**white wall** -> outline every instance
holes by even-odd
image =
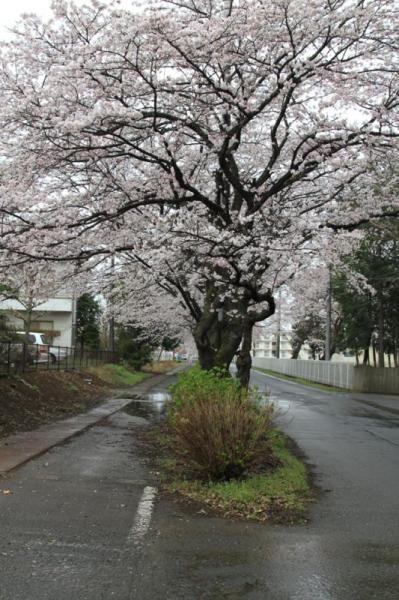
[[[70,298],[51,298],[39,305],[35,308],[35,312],[43,312],[41,311],[50,312],[72,312],[73,308],[73,300]],[[6,300],[0,301],[0,310],[24,310],[23,306],[18,300],[8,299]]]
[[[46,312],[44,315],[41,311],[37,316],[33,313],[33,320],[42,321],[53,321],[53,329],[60,331],[60,336],[54,338],[54,345],[61,346],[72,346],[72,334],[73,326],[72,313],[52,312]],[[12,315],[7,315],[9,322],[19,331],[23,331],[23,321]]]

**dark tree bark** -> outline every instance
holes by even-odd
[[[304,341],[297,342],[299,343],[295,343],[294,341],[292,348],[292,354],[291,359],[298,359],[299,354],[302,347],[304,343]]]
[[[240,381],[242,388],[247,389],[249,386],[250,378],[250,374],[252,363],[251,353],[253,325],[250,321],[245,325],[243,334],[241,348],[238,353],[236,361],[237,371],[237,376]]]
[[[230,303],[225,303],[221,318],[217,310],[212,306],[205,306],[202,314],[193,332],[194,338],[198,352],[199,362],[202,369],[209,370],[216,367],[228,371],[230,365],[239,347],[242,337],[242,316],[238,317],[234,317],[229,316],[229,309],[234,309]]]
[[[369,347],[367,347],[364,349],[363,360],[363,365],[365,366],[369,364]]]
[[[373,361],[373,366],[375,367],[377,366],[376,349],[375,343],[372,344]]]
[[[193,332],[195,342],[197,347],[200,365],[202,369],[209,370],[216,367],[228,372],[229,368],[241,345],[238,376],[243,387],[248,387],[252,362],[250,353],[252,340],[252,333],[255,323],[262,321],[274,314],[275,308],[274,299],[270,291],[261,296],[254,299],[259,302],[267,302],[268,308],[256,312],[252,310],[250,303],[254,298],[251,294],[239,299],[230,299],[220,302],[215,294],[210,293],[201,315]]]

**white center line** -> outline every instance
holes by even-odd
[[[127,545],[136,545],[136,546],[141,544],[149,528],[151,520],[154,505],[154,501],[158,490],[155,488],[150,486],[146,486],[141,497],[133,524],[127,536]]]

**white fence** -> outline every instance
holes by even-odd
[[[275,372],[298,377],[312,381],[332,386],[355,391],[392,394],[399,394],[399,368],[380,368],[357,366],[346,363],[339,363],[320,361],[253,357],[251,366],[267,369]]]
[[[367,392],[376,393],[399,394],[399,368],[377,368],[366,366],[368,367],[354,367],[354,373],[353,390]]]

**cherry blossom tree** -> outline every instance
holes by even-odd
[[[274,291],[317,253],[332,261],[338,248],[351,242],[356,225],[382,214],[399,215],[395,186],[388,180],[376,195],[374,181],[381,160],[396,160],[398,127],[398,51],[396,25],[399,16],[397,0],[161,0],[147,10],[126,10],[96,1],[82,8],[62,0],[53,2],[54,19],[46,24],[30,15],[16,26],[14,39],[3,46],[0,61],[0,109],[2,170],[0,204],[3,217],[3,247],[33,259],[92,261],[97,265],[115,255],[122,261],[119,274],[138,294],[152,288],[188,314],[202,367],[228,366],[240,346],[248,350],[254,324],[269,317],[275,311]]]
[[[22,328],[26,335],[31,331],[33,321],[41,318],[47,311],[40,308],[52,297],[64,289],[70,280],[72,268],[68,266],[55,265],[45,261],[36,261],[34,262],[25,262],[18,265],[12,265],[7,271],[3,278],[3,285],[0,291],[0,300],[2,300],[2,308],[9,314],[22,322]]]

